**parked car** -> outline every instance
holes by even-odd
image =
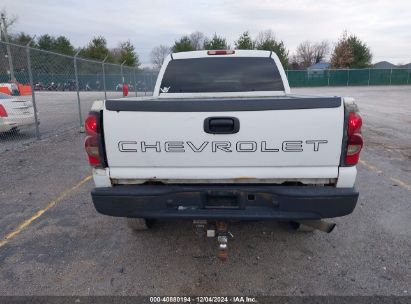
[[[102,214],[128,218],[129,225],[133,230],[147,229],[154,219],[179,219],[192,220],[197,230],[207,230],[207,236],[217,236],[220,258],[225,259],[227,255],[228,225],[231,220],[256,220],[289,221],[300,226],[331,232],[335,225],[322,219],[349,215],[355,208],[359,193],[355,187],[356,169],[363,143],[361,132],[362,119],[352,98],[332,96],[326,97],[292,95],[281,61],[274,52],[250,50],[216,50],[177,53],[167,56],[159,73],[153,96],[100,101],[94,103],[85,124],[87,135],[85,146],[93,172],[96,188],[90,193],[96,210]]]
[[[0,132],[18,131],[32,127],[35,123],[33,106],[31,101],[23,100],[16,97],[1,93],[0,94]]]

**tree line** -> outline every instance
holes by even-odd
[[[54,37],[48,34],[41,35],[36,39],[28,34],[22,32],[17,34],[9,36],[9,41],[16,44],[25,45],[29,43],[31,47],[37,48],[62,54],[73,56],[78,52],[80,57],[99,60],[105,60],[109,63],[116,63],[120,64],[124,62],[125,65],[138,67],[140,64],[138,55],[135,50],[135,46],[129,40],[120,42],[116,48],[108,48],[106,39],[102,36],[97,36],[91,39],[91,40],[86,46],[79,48],[75,48],[67,37],[63,36]]]
[[[277,38],[272,30],[267,30],[261,32],[253,39],[248,31],[243,32],[234,43],[233,49],[264,50],[275,52],[279,58],[285,69],[305,69],[316,63],[324,61],[330,56],[330,67],[335,69],[342,68],[365,68],[371,66],[372,54],[370,48],[358,37],[345,31],[331,49],[331,43],[325,40],[316,42],[308,41],[301,42],[297,47],[295,52],[292,56],[282,40]],[[155,68],[159,69],[163,61],[168,54],[177,52],[201,50],[231,49],[231,47],[227,42],[226,38],[215,33],[210,39],[201,32],[197,31],[188,35],[184,35],[180,39],[176,40],[172,46],[160,45],[151,51],[151,61]]]
[[[161,45],[153,49],[151,53],[151,60],[155,68],[160,68],[163,61],[168,54],[172,52],[174,53],[187,51],[204,50],[212,50],[231,49],[231,46],[227,43],[227,39],[215,33],[210,39],[201,32],[197,31],[189,35],[185,35],[175,41],[173,46],[169,47],[164,45]],[[289,52],[285,47],[283,40],[277,40],[272,30],[267,30],[259,34],[255,40],[252,39],[248,32],[245,32],[236,40],[234,49],[253,49],[274,51],[278,56],[283,65],[287,68],[289,59],[288,56]]]
[[[291,55],[284,42],[276,37],[273,31],[267,30],[259,33],[254,40],[248,31],[242,33],[234,43],[233,49],[266,50],[275,52],[278,56],[285,69],[305,69],[314,64],[324,61],[329,57],[331,68],[365,68],[371,65],[372,54],[368,45],[355,35],[344,32],[332,49],[328,41],[313,42],[309,41],[301,42],[297,47],[295,53]],[[120,42],[116,48],[108,48],[106,39],[102,36],[96,36],[85,46],[81,48],[75,48],[67,37],[63,36],[54,37],[48,34],[42,35],[36,39],[24,32],[14,35],[10,35],[9,40],[14,43],[24,45],[28,43],[32,47],[72,56],[79,50],[79,57],[101,60],[106,59],[107,62],[120,64],[124,62],[128,66],[140,66],[139,58],[134,46],[129,40]],[[172,46],[160,45],[152,50],[150,54],[152,63],[155,69],[159,69],[168,54],[187,51],[228,49],[232,48],[224,37],[216,33],[210,38],[206,37],[202,32],[196,31],[175,41]]]

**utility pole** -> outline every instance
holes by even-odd
[[[29,78],[32,94],[32,101],[34,113],[35,126],[36,138],[40,140],[39,124],[35,95],[34,84],[32,70],[31,64],[30,49],[29,45],[30,45],[33,40],[34,40],[35,36],[26,44],[26,46],[27,64],[29,76]]]
[[[107,100],[107,94],[106,85],[105,68],[105,63],[108,58],[108,55],[106,55],[106,56],[102,62],[102,66],[103,80],[103,84],[105,100]]]
[[[77,64],[77,57],[79,54],[81,50],[78,50],[74,56],[74,60],[73,61],[74,65],[75,79],[76,83],[76,87],[78,106],[78,110],[80,126],[80,133],[84,133],[84,127],[81,110],[80,96],[79,91],[80,87],[79,89],[78,71]]]
[[[2,29],[4,37],[6,44],[7,55],[9,64],[10,74],[10,78],[13,83],[16,80],[14,74],[14,69],[13,64],[11,51],[9,41],[7,30],[7,27],[5,15],[3,12],[1,15],[1,20],[3,23]]]

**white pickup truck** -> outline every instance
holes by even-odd
[[[226,248],[224,236],[229,220],[272,220],[296,222],[330,232],[334,226],[319,220],[351,214],[357,202],[358,193],[354,186],[357,171],[356,166],[363,143],[361,132],[362,119],[352,98],[291,95],[285,72],[276,54],[268,51],[223,50],[174,53],[168,56],[161,69],[152,96],[100,101],[94,103],[85,124],[87,135],[85,144],[96,187],[91,194],[96,210],[102,214],[129,218],[133,228],[146,228],[150,219],[191,219],[199,225],[218,223],[207,231],[210,236],[218,233],[221,250]]]

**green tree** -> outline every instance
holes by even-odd
[[[25,45],[31,41],[30,46],[35,46],[35,42],[33,41],[33,37],[30,35],[23,32],[19,32],[21,33],[14,35],[13,34],[10,40],[13,43],[21,45]]]
[[[352,34],[348,37],[347,42],[351,50],[353,57],[353,59],[350,65],[350,68],[365,68],[370,66],[371,65],[372,55],[370,48],[356,36]]]
[[[109,50],[107,47],[107,43],[106,39],[102,36],[98,36],[93,38],[90,42],[87,47],[83,48],[79,54],[83,57],[90,58],[100,60],[104,60],[104,59],[108,54],[109,56]],[[113,60],[108,60],[111,61]]]
[[[190,38],[187,36],[183,36],[183,37],[176,41],[172,47],[172,51],[173,53],[189,51],[194,51],[195,49],[195,48],[192,44]]]
[[[53,51],[54,41],[55,39],[51,36],[47,34],[44,34],[39,37],[37,41],[37,47],[40,49],[44,50]]]
[[[130,66],[137,66],[137,68],[140,64],[139,59],[134,47],[129,40],[128,41],[122,42],[121,41],[119,49],[120,51],[119,63],[121,63],[125,62],[125,65]]]
[[[238,49],[246,49],[250,50],[254,49],[254,44],[248,31],[246,31],[239,37],[237,41],[235,41],[235,48]]]
[[[73,55],[75,54],[75,50],[74,47],[69,40],[69,39],[64,36],[59,36],[54,40],[53,51],[64,54],[69,55]]]
[[[207,50],[224,50],[229,48],[227,44],[226,39],[220,36],[217,36],[216,32],[211,40],[207,39],[205,39],[204,44],[204,49]]]
[[[356,36],[352,34],[348,35],[347,31],[344,32],[336,44],[331,57],[331,64],[333,68],[365,68],[370,66],[372,58],[372,54],[369,47]]]
[[[276,39],[274,33],[270,30],[266,30],[268,31],[260,32],[255,42],[255,45],[256,49],[261,50],[273,51],[279,58],[285,70],[288,66],[289,57],[288,59],[289,52],[286,48],[283,41],[282,40],[278,40]]]
[[[62,59],[62,57],[48,54],[41,52],[32,52],[32,60],[33,70],[42,73],[65,73],[69,64],[68,61]],[[39,37],[35,46],[40,49],[68,55],[74,55],[74,48],[66,37],[62,36],[56,38],[48,34],[44,34]]]

